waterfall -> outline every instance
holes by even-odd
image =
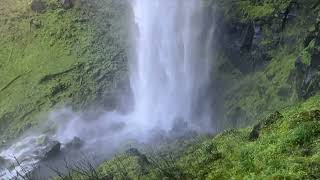
[[[182,121],[192,128],[202,128],[198,125],[207,127],[210,123],[210,113],[202,106],[202,112],[197,112],[199,104],[199,99],[201,94],[205,88],[210,77],[210,57],[211,53],[209,48],[212,43],[212,32],[205,30],[205,26],[201,1],[197,0],[135,0],[132,4],[134,15],[135,26],[133,34],[136,38],[134,38],[135,56],[131,60],[131,84],[133,91],[135,102],[135,107],[132,117],[132,126],[138,126],[145,131],[155,129],[170,130],[177,121]],[[205,99],[202,99],[202,104],[206,104]]]
[[[183,133],[190,130],[202,133],[212,131],[213,126],[210,109],[210,100],[207,96],[208,83],[210,79],[210,70],[213,54],[212,47],[215,27],[213,22],[209,22],[201,0],[132,0],[131,3],[134,15],[132,29],[132,52],[129,59],[130,73],[130,81],[134,102],[134,109],[127,114],[115,112],[107,112],[95,119],[84,119],[81,112],[74,112],[70,109],[66,108],[51,113],[46,124],[52,127],[53,122],[59,126],[54,134],[44,134],[40,130],[27,133],[10,147],[0,152],[0,156],[12,162],[16,161],[12,155],[17,155],[17,159],[22,161],[25,168],[32,170],[34,168],[33,163],[37,164],[42,163],[42,158],[37,154],[45,148],[36,143],[41,137],[46,136],[61,143],[62,147],[76,137],[84,141],[85,145],[80,152],[93,153],[103,160],[114,153],[119,145],[125,141],[132,140],[149,143],[152,137],[160,134],[170,136],[171,133]],[[0,172],[0,178],[9,177],[15,174],[15,169]],[[76,154],[67,154],[70,158],[78,158]],[[61,162],[57,160],[58,167]]]

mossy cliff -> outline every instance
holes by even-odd
[[[272,112],[305,100],[319,92],[319,46],[317,42],[319,41],[319,2],[311,0],[301,0],[293,1],[289,0],[277,1],[255,1],[251,0],[235,1],[228,0],[224,1],[206,1],[210,11],[217,17],[217,32],[219,38],[216,45],[217,49],[217,57],[215,57],[215,69],[213,73],[214,89],[217,93],[216,101],[220,104],[224,104],[224,108],[219,111],[223,114],[221,118],[226,122],[223,126],[243,126],[254,123],[256,119],[261,118]]]
[[[127,45],[127,22],[128,8],[124,1],[112,0],[101,0],[85,1],[79,0],[69,1],[73,4],[67,5],[55,0],[29,0],[1,0],[0,5],[0,105],[0,145],[8,140],[19,135],[27,129],[46,119],[46,113],[42,118],[41,113],[45,113],[60,105],[69,105],[76,109],[84,109],[98,104],[105,109],[113,109],[116,105],[116,99],[115,90],[120,88],[125,91],[124,83],[127,79],[126,49]]]

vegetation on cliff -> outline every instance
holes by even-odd
[[[126,50],[127,30],[126,24],[127,16],[127,6],[123,1],[107,0],[81,1],[83,0],[71,1],[72,5],[67,6],[60,1],[52,0],[2,0],[0,7],[0,72],[1,76],[0,83],[0,145],[5,144],[7,140],[18,136],[31,127],[46,119],[46,115],[41,117],[41,113],[45,113],[57,106],[69,105],[76,109],[87,108],[96,104],[102,105],[104,109],[115,109],[116,96],[114,91],[120,86],[124,86],[127,76]]]
[[[218,18],[217,23],[219,27],[218,34],[221,34],[219,39],[217,57],[213,79],[219,85],[215,88],[219,95],[216,100],[225,104],[222,114],[222,118],[227,122],[225,126],[232,126],[239,127],[254,123],[257,118],[261,118],[272,112],[305,100],[314,95],[319,91],[319,71],[318,67],[319,57],[318,47],[317,43],[319,38],[318,18],[319,14],[319,5],[318,1],[293,0],[275,1],[255,1],[251,0],[237,1],[221,1],[207,1],[207,5],[212,8]],[[226,93],[224,89],[229,89]]]

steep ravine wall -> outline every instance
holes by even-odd
[[[216,115],[222,119],[222,123],[223,128],[232,126],[233,127],[245,126],[256,122],[261,118],[272,112],[305,100],[316,94],[319,90],[319,46],[317,42],[319,41],[319,2],[314,0],[309,1],[301,0],[293,1],[289,0],[277,1],[255,1],[251,0],[237,1],[225,0],[227,1],[213,0],[207,0],[207,6],[212,8],[215,15],[218,28],[216,32],[218,35],[216,46],[219,50],[215,50],[217,53],[215,68],[213,72],[213,91],[216,96],[215,103],[217,108]]]

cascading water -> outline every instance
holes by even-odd
[[[62,147],[76,136],[87,143],[80,151],[85,152],[95,152],[100,155],[105,153],[109,154],[114,151],[118,144],[129,139],[145,142],[149,142],[150,138],[159,132],[179,131],[179,126],[200,132],[207,132],[212,130],[209,102],[206,97],[202,97],[208,85],[211,64],[213,35],[215,26],[213,22],[207,22],[201,0],[133,0],[131,3],[134,15],[132,30],[132,56],[130,60],[130,80],[134,101],[134,107],[133,111],[125,115],[115,112],[107,112],[95,120],[87,121],[81,118],[81,113],[75,113],[67,109],[54,112],[50,116],[59,126],[57,133],[47,136],[62,143]],[[42,159],[36,156],[40,148],[47,148],[37,145],[37,137],[43,137],[43,133],[33,133],[27,135],[14,145],[0,153],[6,159],[12,159],[14,155],[32,170],[30,163],[39,163]],[[0,170],[0,178],[10,176],[6,170],[3,177]]]
[[[131,67],[131,81],[135,102],[135,109],[132,115],[132,122],[131,126],[138,126],[145,131],[162,128],[164,130],[170,130],[176,121],[184,121],[188,123],[190,127],[194,125],[199,125],[209,127],[210,117],[205,107],[201,113],[196,113],[198,103],[197,101],[209,78],[210,72],[210,63],[207,48],[212,42],[212,37],[205,35],[203,14],[201,1],[197,0],[136,0],[132,3],[135,16],[136,30],[135,48],[136,56]],[[192,123],[193,118],[195,123]]]

